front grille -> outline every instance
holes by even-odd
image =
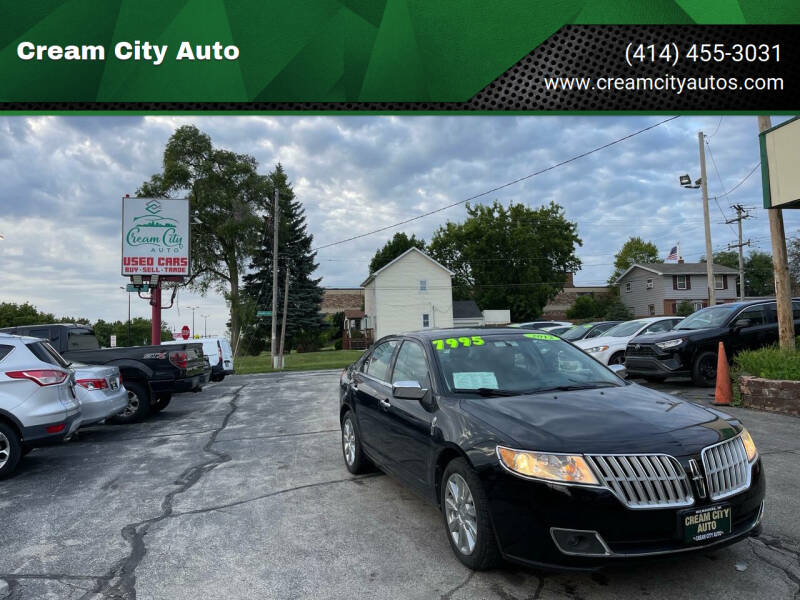
[[[704,449],[701,454],[711,499],[716,500],[733,495],[748,488],[750,484],[750,467],[742,439],[738,436]]]
[[[629,508],[652,508],[690,506],[694,501],[690,486],[684,470],[676,459],[667,455],[656,454],[652,455],[591,455],[587,457],[604,484]]]
[[[626,355],[631,356],[654,356],[657,354],[654,349],[650,346],[640,345],[629,345],[626,349]]]

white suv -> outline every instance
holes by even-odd
[[[48,342],[37,338],[0,334],[0,479],[12,474],[22,456],[34,447],[60,442],[70,437],[80,425],[80,406],[74,391],[74,375],[68,364]]]

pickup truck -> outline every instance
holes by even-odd
[[[20,326],[0,329],[4,333],[48,339],[52,345],[66,360],[94,365],[113,365],[119,367],[124,386],[128,391],[128,407],[114,421],[124,423],[138,421],[166,407],[174,393],[200,391],[203,385],[209,381],[211,369],[203,353],[202,345],[198,343],[189,343],[166,346],[139,346],[102,349],[91,327],[67,323]]]

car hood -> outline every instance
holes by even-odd
[[[634,384],[622,387],[535,394],[514,397],[466,398],[461,400],[461,409],[493,428],[518,449],[573,453],[665,453],[677,456],[697,453],[704,447],[735,435],[741,429],[738,421],[722,413]]]
[[[582,349],[584,349],[602,345],[606,345],[610,346],[614,345],[625,344],[630,339],[628,336],[622,337],[603,336],[594,337],[592,338],[578,340],[572,343]]]

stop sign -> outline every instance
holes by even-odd
[[[190,335],[190,329],[188,325],[184,325],[181,330],[181,335],[184,340],[188,339]]]

